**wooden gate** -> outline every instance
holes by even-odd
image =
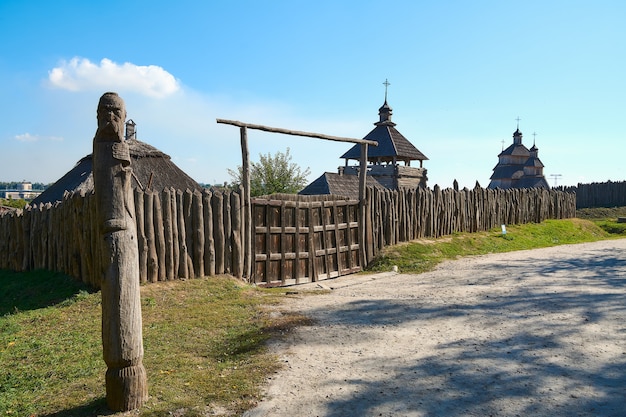
[[[252,213],[254,264],[254,282],[259,285],[268,286],[290,285],[317,281],[361,271],[359,247],[359,230],[358,221],[359,201],[342,199],[330,199],[326,196],[314,196],[274,195],[269,197],[251,199]]]

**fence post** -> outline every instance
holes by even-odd
[[[368,148],[366,143],[362,143],[360,146],[361,150],[360,155],[359,182],[359,228],[360,232],[359,241],[360,261],[362,269],[366,267],[369,261],[367,254],[367,217],[366,219],[367,211],[366,190],[367,168],[367,158]]]
[[[243,242],[244,258],[243,277],[249,282],[253,282],[252,273],[252,264],[254,257],[252,246],[252,227],[251,210],[250,179],[249,156],[247,133],[247,127],[241,126],[240,132],[242,155],[242,201],[241,207],[243,211]]]

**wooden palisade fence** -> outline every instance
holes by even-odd
[[[471,189],[456,190],[449,188],[444,190],[435,185],[434,189],[419,188],[400,192],[368,188],[367,199],[367,262],[375,258],[384,247],[421,238],[435,238],[459,232],[471,232],[486,231],[503,224],[539,223],[547,219],[558,219],[575,217],[575,194],[541,189],[486,189],[478,187]]]
[[[591,183],[585,184],[579,183],[577,186],[563,187],[556,188],[563,191],[576,193],[576,204],[577,208],[610,207],[619,207],[626,206],[626,181],[615,182],[611,181],[601,183]]]
[[[135,201],[141,282],[153,282],[228,273],[242,279],[241,253],[240,200],[238,193],[185,191],[166,189],[160,193],[148,191],[135,191]],[[95,229],[95,203],[93,195],[66,194],[64,201],[32,207],[5,214],[0,219],[0,268],[16,270],[46,269],[65,273],[99,288],[101,244]]]
[[[252,200],[252,253],[246,254],[242,223],[242,200],[238,192],[195,192],[166,189],[162,192],[135,191],[135,199],[141,282],[151,282],[182,279],[228,273],[251,282],[267,285],[284,285],[299,282],[315,281],[357,271],[364,267],[386,246],[425,237],[437,237],[454,233],[484,231],[503,224],[519,224],[575,216],[575,194],[561,191],[533,189],[513,190],[489,190],[480,188],[457,190],[436,188],[398,191],[384,191],[367,188],[365,220],[359,223],[359,201],[317,196],[272,196]],[[0,214],[0,268],[20,271],[42,269],[62,272],[99,288],[101,246],[95,228],[93,195],[68,194],[63,201]],[[246,256],[251,256],[253,268],[252,277],[245,276],[244,260]],[[365,236],[364,255],[359,252],[361,236]]]

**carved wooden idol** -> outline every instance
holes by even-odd
[[[103,274],[101,287],[102,299],[102,330],[103,356],[108,368],[106,374],[106,396],[108,406],[115,411],[125,411],[140,407],[147,398],[147,381],[145,369],[142,362],[143,356],[142,325],[139,280],[139,267],[134,204],[131,182],[132,171],[129,148],[124,138],[124,125],[126,114],[124,102],[116,93],[105,93],[100,99],[97,111],[98,126],[93,143],[93,172],[99,234],[103,240],[102,262]]]

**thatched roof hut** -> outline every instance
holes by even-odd
[[[132,187],[146,190],[161,191],[165,188],[173,188],[183,190],[202,190],[201,186],[172,162],[171,157],[148,144],[135,139],[127,139],[132,160],[131,165],[133,172]],[[83,158],[66,174],[31,202],[33,204],[62,201],[65,192],[78,192],[83,191],[87,193],[93,191],[92,155],[90,154]]]

